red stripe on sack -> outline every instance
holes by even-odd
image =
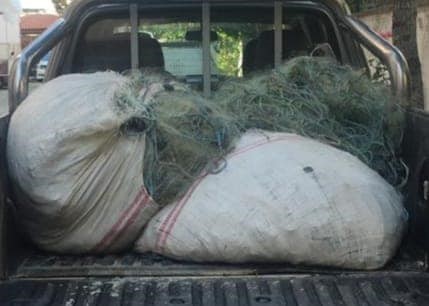
[[[182,198],[176,206],[172,210],[164,221],[159,228],[158,233],[159,233],[155,248],[156,251],[161,252],[164,247],[168,237],[170,234],[182,210],[191,196],[198,186],[202,181],[208,174],[205,174],[196,181],[191,186],[186,194]],[[227,156],[227,159],[241,154],[269,143],[277,142],[287,140],[295,136],[289,135],[291,136],[280,136],[275,138],[267,139],[262,140],[247,146],[238,151],[232,153]]]
[[[104,250],[116,240],[118,236],[134,222],[139,214],[143,208],[150,201],[146,201],[150,198],[146,191],[144,187],[138,192],[138,193],[133,202],[122,214],[118,220],[109,231],[98,244],[94,247],[93,251],[99,252]]]
[[[206,173],[196,181],[191,186],[186,194],[182,198],[179,203],[175,207],[169,214],[158,230],[159,234],[156,244],[155,249],[159,252],[164,248],[166,241],[171,231],[175,224],[180,213],[184,207],[191,196],[198,186],[207,175]]]

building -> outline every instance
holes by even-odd
[[[425,109],[429,111],[429,30],[429,1],[425,0],[418,1],[417,27],[416,31],[418,47],[418,51],[421,65],[422,73]],[[374,5],[374,7],[357,14],[359,18],[369,25],[386,39],[392,41],[392,24],[393,6],[388,4],[393,1],[390,0],[377,1],[382,2],[384,6],[378,6]]]
[[[21,17],[20,25],[21,37],[21,43],[23,49],[53,23],[59,18],[57,15],[49,14],[31,13],[25,15]]]
[[[20,9],[13,0],[0,0],[0,88],[7,84],[11,64],[20,51],[20,34],[19,21]]]
[[[24,8],[23,7],[22,12],[24,15],[31,14],[47,14],[46,9],[40,8]]]

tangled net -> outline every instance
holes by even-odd
[[[401,186],[407,178],[407,168],[398,156],[404,126],[404,113],[387,88],[372,82],[363,74],[325,58],[298,57],[283,64],[279,69],[261,72],[244,80],[229,80],[219,87],[212,99],[208,100],[186,86],[160,74],[145,73],[132,78],[130,89],[116,101],[122,107],[137,103],[141,109],[141,117],[145,122],[147,140],[145,154],[144,180],[147,188],[156,201],[161,204],[167,204],[181,196],[202,172],[216,169],[216,162],[223,157],[232,149],[235,139],[250,128],[281,132],[290,132],[316,139],[353,154],[395,186]],[[141,93],[140,88],[145,88],[145,94]]]
[[[142,120],[146,137],[146,143],[143,174],[146,189],[159,204],[165,205],[170,203],[188,189],[195,179],[205,171],[215,171],[217,161],[227,154],[233,139],[240,134],[238,126],[233,118],[229,118],[214,101],[207,100],[184,84],[176,81],[170,76],[153,70],[130,74],[129,81],[117,94],[116,101],[119,111],[133,114],[132,118],[123,125],[123,129],[128,133],[134,129],[137,120]]]
[[[277,70],[257,75],[248,80],[229,82],[223,86],[214,99],[221,104],[225,112],[234,114],[242,131],[255,127],[265,130],[295,133],[322,141],[354,155],[385,178],[391,185],[400,186],[406,181],[407,171],[406,167],[398,156],[404,125],[404,113],[397,100],[384,85],[373,83],[365,74],[358,72],[347,66],[343,66],[327,58],[299,57],[287,62]]]

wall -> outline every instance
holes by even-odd
[[[425,109],[429,110],[429,5],[423,5],[418,8],[417,25],[417,35],[419,56],[422,68],[422,74],[424,90]],[[387,39],[392,40],[392,12],[387,12],[379,10],[374,10],[374,11],[361,14],[358,17]]]
[[[424,82],[425,109],[429,109],[429,5],[422,8],[419,12],[417,22],[417,29],[418,45],[420,61],[422,66],[422,75]]]
[[[19,22],[12,22],[6,21],[3,15],[0,15],[0,43],[12,43],[16,44],[16,43],[20,44],[20,35]]]
[[[7,67],[10,69],[12,61],[13,61],[20,51],[20,44],[21,46],[20,38],[19,19],[6,19],[4,14],[0,14],[0,62],[4,65],[8,62],[7,66],[3,66],[1,73],[7,73]]]

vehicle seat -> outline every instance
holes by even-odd
[[[79,72],[87,72],[111,70],[119,72],[122,72],[131,68],[131,60],[130,33],[113,34],[109,39],[90,42],[86,42],[82,48],[79,48],[81,54],[76,55],[76,67]],[[160,43],[149,35],[145,33],[139,33],[139,64],[140,68],[150,67],[164,69],[164,59]]]
[[[255,58],[256,50],[258,42],[257,39],[251,39],[245,46],[243,52],[243,63],[242,61],[243,74],[246,75],[252,71],[255,70]]]
[[[143,33],[139,33],[139,68],[145,68],[147,67],[164,69],[165,65],[164,58],[161,45],[156,39],[152,38],[149,34]]]
[[[261,32],[258,38],[249,42],[245,47],[243,54],[243,73],[245,74],[252,71],[270,68],[274,68],[274,30]],[[283,30],[283,51],[282,56],[283,60],[302,55],[309,55],[313,47],[307,38],[301,27],[297,26],[292,29]]]

